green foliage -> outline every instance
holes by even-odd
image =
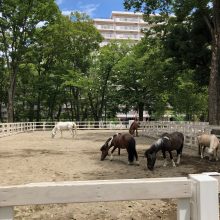
[[[116,85],[112,84],[111,81],[114,76],[114,71],[113,69],[118,62],[127,54],[130,49],[129,45],[125,43],[113,42],[101,48],[99,52],[93,54],[93,61],[89,73],[88,78],[90,83],[88,85],[87,89],[90,102],[91,110],[95,121],[96,120],[100,120],[104,112],[105,117],[114,117],[118,108],[119,103],[119,99],[116,93],[117,93],[116,89]],[[108,108],[108,113],[107,111]]]
[[[188,1],[162,1],[140,0],[125,0],[124,4],[127,9],[135,8],[135,10],[144,12],[144,18],[149,24],[153,24],[150,30],[145,30],[145,45],[141,46],[141,52],[147,51],[145,57],[152,56],[154,57],[151,62],[148,58],[146,66],[154,73],[152,77],[151,87],[156,88],[158,96],[164,97],[168,97],[167,102],[172,105],[176,113],[184,113],[189,121],[195,114],[199,117],[201,115],[207,115],[208,98],[207,97],[207,88],[209,81],[209,75],[211,59],[211,51],[212,31],[215,26],[212,22],[213,12],[213,5],[208,1],[196,1],[192,0]],[[159,115],[157,108],[161,112],[157,105],[162,107],[163,103],[159,100],[155,100],[154,105],[154,110],[155,114]],[[159,41],[161,46],[157,52],[149,49],[149,47],[156,48],[153,43],[155,40]],[[153,13],[158,14],[154,16],[148,16]],[[170,16],[172,12],[176,16]],[[154,53],[149,53],[150,50]],[[189,97],[187,99],[183,97]]]

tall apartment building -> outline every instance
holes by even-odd
[[[141,13],[126,12],[116,11],[112,11],[112,14],[110,19],[94,19],[94,24],[95,26],[100,32],[104,38],[104,40],[101,45],[102,46],[108,44],[109,41],[113,39],[129,39],[135,42],[140,40],[143,36],[143,32],[142,34],[141,31],[142,29],[147,27],[147,23],[143,21],[143,14]]]

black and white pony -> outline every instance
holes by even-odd
[[[175,132],[171,133],[165,133],[154,143],[150,146],[150,148],[145,151],[145,156],[147,159],[147,166],[149,170],[153,170],[155,165],[157,152],[161,150],[163,154],[164,161],[164,165],[162,166],[167,166],[166,153],[168,150],[170,157],[173,166],[177,166],[176,165],[173,159],[172,151],[175,150],[177,151],[177,164],[181,163],[180,162],[180,156],[181,156],[184,143],[184,137],[182,133],[178,132]]]
[[[113,153],[118,147],[118,155],[120,155],[120,149],[126,149],[128,153],[128,163],[129,165],[133,164],[134,158],[136,159],[136,164],[139,165],[138,156],[136,149],[136,142],[134,138],[131,134],[127,133],[121,134],[122,133],[118,133],[114,135],[106,140],[105,144],[101,147],[100,151],[102,152],[101,155],[101,160],[103,161],[106,157],[108,154],[109,149],[113,147],[112,152],[111,150],[110,160],[114,159],[113,158]]]
[[[54,138],[58,130],[59,132],[60,130],[61,136],[62,137],[63,137],[62,132],[65,130],[69,130],[71,132],[73,139],[76,136],[77,132],[77,126],[75,122],[58,122],[54,127],[52,131],[52,138]]]

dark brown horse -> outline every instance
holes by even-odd
[[[156,160],[156,156],[157,152],[161,150],[163,154],[164,162],[164,166],[168,165],[167,164],[166,157],[166,151],[168,151],[172,162],[173,166],[175,166],[175,163],[173,159],[172,152],[174,150],[178,151],[177,152],[177,164],[181,163],[180,162],[180,156],[182,155],[182,151],[184,143],[184,137],[182,133],[178,132],[175,132],[171,133],[164,133],[161,138],[160,138],[154,143],[150,146],[150,148],[145,151],[145,156],[147,159],[147,166],[149,170],[153,170]]]
[[[104,145],[101,147],[100,151],[102,152],[101,155],[101,160],[104,160],[108,154],[109,149],[113,147],[112,151],[111,152],[110,160],[114,159],[113,158],[113,153],[118,147],[118,153],[120,156],[120,149],[126,149],[128,153],[128,165],[133,164],[134,158],[136,158],[136,164],[140,165],[139,164],[138,157],[136,149],[136,142],[133,136],[127,133],[121,134],[122,133],[118,133],[112,136],[113,137],[108,138]]]
[[[135,136],[138,137],[138,133],[139,123],[137,120],[134,120],[131,125],[129,129],[129,132],[130,134]]]

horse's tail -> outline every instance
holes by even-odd
[[[134,157],[135,157],[137,161],[138,159],[138,157],[136,149],[136,142],[134,138],[131,138],[128,143],[127,151],[128,153],[128,158],[129,162],[133,162],[134,161]]]

